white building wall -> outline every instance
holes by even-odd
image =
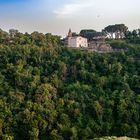
[[[69,37],[68,40],[68,46],[71,47],[88,47],[88,44],[87,39],[80,36],[76,36],[74,37]]]
[[[69,37],[68,40],[68,46],[71,47],[76,47],[77,45],[77,39],[74,37]]]

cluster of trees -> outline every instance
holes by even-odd
[[[88,38],[89,42],[90,41],[95,37],[100,36],[107,36],[108,38],[115,39],[123,39],[125,37],[125,33],[128,31],[128,27],[126,25],[122,24],[117,24],[113,25],[110,25],[106,27],[101,31],[103,32],[98,32],[94,30],[90,29],[91,30],[85,29],[81,30],[80,33],[81,36]]]
[[[128,29],[128,27],[126,25],[122,24],[116,24],[114,25],[110,25],[104,28],[103,31],[104,32],[112,39],[114,38],[117,39],[123,39],[125,37],[125,33]]]
[[[132,137],[140,138],[140,68],[140,46],[129,46],[129,51],[125,52],[123,51],[119,53],[101,54],[72,49],[61,45],[59,37],[48,34],[45,35],[37,32],[30,34],[27,33],[23,34],[18,32],[14,37],[9,37],[9,34],[1,30],[0,33],[0,139],[7,140],[47,140],[66,140],[91,139],[108,135],[113,135],[120,136],[124,135]]]
[[[43,33],[40,33],[36,31],[30,34],[26,32],[25,34],[18,32],[18,30],[14,30],[14,29],[9,30],[9,33],[6,32],[0,29],[0,42],[1,44],[10,45],[30,45],[28,44],[33,45],[41,46],[50,45],[48,44],[58,46],[56,45],[61,43],[60,36],[55,35],[51,35],[51,33],[48,33],[44,35]]]
[[[129,43],[140,44],[140,29],[135,29],[137,30],[129,31],[125,32],[125,37],[126,39]]]
[[[128,27],[124,24],[117,24],[113,25],[109,25],[102,30],[102,32],[98,32],[92,29],[84,29],[80,31],[79,35],[80,35],[87,38],[89,42],[90,41],[93,40],[94,37],[101,36],[105,36],[110,39],[113,40],[111,39],[121,40],[125,40],[129,43],[140,44],[140,29],[136,29],[132,31],[128,30]]]
[[[94,38],[99,37],[106,36],[106,33],[104,32],[98,32],[94,30],[90,29],[84,29],[80,31],[79,35],[88,39],[88,41],[92,41]]]
[[[111,136],[113,137],[108,137],[98,138],[92,139],[95,140],[138,140],[138,139],[126,137],[119,137]]]

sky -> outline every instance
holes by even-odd
[[[129,27],[130,30],[140,28],[140,0],[0,0],[0,28],[7,31],[10,29],[17,29],[21,32],[27,32],[32,33],[30,32],[36,31],[44,33],[50,33],[58,35],[65,36],[70,28],[75,32],[80,32],[81,29],[92,29],[100,31],[105,27],[109,25],[118,24],[124,24]]]

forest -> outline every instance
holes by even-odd
[[[23,33],[18,32],[13,36],[2,30],[0,30],[0,139],[5,140],[89,140],[105,136],[126,136],[140,139],[140,53],[139,36],[135,37],[137,33],[133,32],[126,32],[127,37],[123,40],[107,40],[113,48],[127,48],[128,51],[121,51],[118,53],[109,53],[101,54],[94,52],[88,52],[66,47],[61,42],[60,37],[49,33],[45,34],[37,32],[23,34]]]

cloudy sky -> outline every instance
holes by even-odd
[[[45,33],[49,32],[60,35],[65,36],[70,27],[73,31],[79,32],[81,28],[82,29],[94,29],[99,31],[108,25],[112,24],[116,24],[122,23],[126,24],[129,28],[131,30],[135,28],[140,28],[140,0],[0,0],[0,26],[3,30],[7,30],[11,28],[15,28],[23,32],[29,32],[37,31]]]

